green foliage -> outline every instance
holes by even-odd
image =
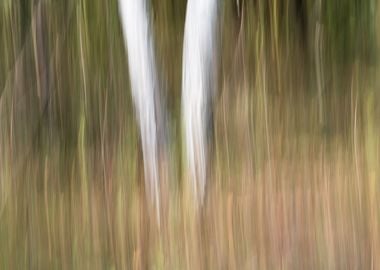
[[[331,48],[333,54],[336,59],[344,64],[352,63],[354,61],[361,58],[365,61],[369,61],[373,57],[375,45],[375,12],[377,3],[373,0],[367,0],[363,1],[357,0],[338,0],[336,1],[324,1],[324,18],[326,26],[326,36],[328,44]]]

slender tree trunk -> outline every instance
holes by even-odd
[[[49,62],[48,31],[46,13],[45,6],[42,1],[35,1],[34,6],[33,31],[33,43],[36,67],[37,86],[37,90],[39,101],[40,111],[49,114],[49,103],[50,98],[49,79]]]
[[[188,169],[189,175],[195,198],[202,205],[205,192],[207,172],[207,162],[208,158],[207,149],[207,126],[211,112],[212,98],[215,86],[214,70],[215,60],[215,49],[217,44],[215,41],[217,12],[218,4],[218,0],[188,0],[187,6],[183,49],[182,109]]]

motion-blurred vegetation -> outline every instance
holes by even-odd
[[[186,9],[186,0],[150,0],[150,10],[161,90],[168,110],[169,150],[167,180],[165,184],[162,225],[158,228],[149,217],[145,201],[141,152],[130,93],[127,63],[118,12],[117,0],[1,0],[0,9],[0,269],[133,269],[137,268],[183,269],[380,269],[380,215],[379,211],[380,109],[378,47],[380,35],[379,6],[376,0],[220,0],[218,64],[218,94],[214,104],[214,134],[206,203],[200,213],[193,212],[183,165],[180,101],[183,33]]]

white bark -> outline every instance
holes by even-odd
[[[185,27],[183,51],[182,108],[188,169],[192,183],[194,194],[198,202],[202,204],[205,191],[207,162],[206,139],[206,128],[208,113],[208,108],[212,94],[213,74],[212,66],[214,61],[215,39],[215,32],[217,9],[217,0],[188,0]]]
[[[128,55],[129,72],[130,76],[132,96],[140,130],[142,146],[144,164],[145,182],[148,196],[152,201],[156,208],[158,219],[159,217],[159,207],[160,202],[159,197],[159,182],[157,152],[157,134],[155,93],[158,87],[154,56],[152,37],[147,12],[147,5],[145,0],[119,0],[119,9],[123,32]]]

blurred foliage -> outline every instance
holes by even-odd
[[[327,1],[325,9],[325,17],[327,33],[327,37],[331,46],[333,51],[332,54],[345,64],[356,60],[356,58],[363,58],[365,62],[370,62],[374,58],[375,38],[375,29],[376,24],[375,17],[376,6],[377,4],[374,0],[362,1],[351,1],[341,0],[339,1]]]
[[[143,164],[129,86],[127,59],[119,18],[117,0],[1,0],[0,9],[0,269],[137,269],[154,267],[164,269],[349,269],[366,269],[379,267],[380,239],[379,187],[380,133],[379,127],[380,99],[378,74],[379,6],[376,0],[221,0],[218,30],[218,93],[214,103],[214,119],[215,132],[211,155],[208,197],[201,215],[193,214],[182,164],[181,111],[182,44],[186,7],[186,0],[150,0],[149,11],[155,42],[156,57],[161,89],[168,112],[169,156],[160,162],[170,164],[161,229],[148,217],[143,186]],[[47,49],[38,51],[37,11],[40,3],[45,12]],[[46,54],[49,98],[46,110],[40,94],[43,77],[37,68],[42,54]]]

